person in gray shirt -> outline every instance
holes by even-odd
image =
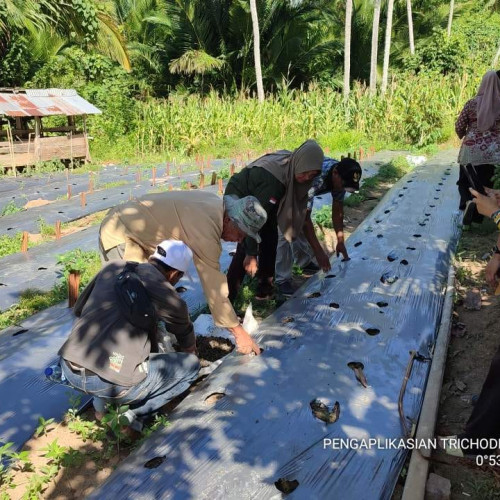
[[[199,369],[194,331],[186,303],[179,296],[174,287],[186,271],[192,258],[192,251],[182,241],[166,240],[159,244],[147,263],[132,263],[119,260],[111,261],[97,274],[81,294],[74,308],[76,318],[70,336],[59,351],[62,372],[71,386],[80,391],[94,396],[94,405],[97,420],[103,418],[106,404],[128,405],[129,409],[125,414],[130,427],[141,432],[143,422],[169,401],[186,390],[197,377]],[[163,321],[168,332],[176,337],[181,352],[174,353],[159,353],[160,336],[157,331],[157,321]]]

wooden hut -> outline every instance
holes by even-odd
[[[78,95],[76,91],[71,89],[28,89],[24,90],[0,88],[0,169],[13,169],[15,174],[17,168],[30,165],[35,165],[40,162],[60,159],[68,164],[75,160],[90,161],[90,156],[86,123],[86,116],[92,114],[101,114],[100,110]],[[67,122],[62,125],[44,127],[43,118],[58,115],[67,117]]]

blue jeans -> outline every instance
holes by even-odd
[[[69,384],[78,391],[94,396],[94,408],[101,413],[105,410],[105,404],[122,405],[129,405],[129,410],[125,415],[134,429],[142,430],[142,420],[151,416],[169,401],[186,390],[197,377],[200,367],[198,358],[194,354],[180,353],[163,353],[161,354],[151,354],[148,361],[148,373],[145,379],[134,386],[130,387],[121,386],[104,380],[96,375],[87,375],[83,368],[80,373],[76,373],[70,369],[65,360],[61,357],[61,368]]]

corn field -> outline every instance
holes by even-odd
[[[214,92],[204,97],[197,95],[172,95],[166,100],[152,99],[139,104],[134,137],[138,152],[144,155],[152,153],[173,153],[190,156],[199,152],[214,151],[224,152],[239,149],[293,148],[308,138],[316,138],[323,146],[339,151],[365,142],[421,147],[445,141],[453,135],[453,124],[465,101],[474,96],[478,82],[464,75],[460,77],[426,74],[393,80],[386,95],[372,97],[365,86],[357,84],[351,93],[349,101],[345,103],[341,94],[335,90],[311,86],[307,90],[283,90],[260,104],[251,95],[221,96]]]

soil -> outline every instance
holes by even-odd
[[[99,441],[83,440],[78,434],[71,432],[65,422],[50,426],[47,434],[38,438],[34,437],[26,443],[23,449],[29,452],[29,456],[35,471],[40,475],[40,468],[48,464],[49,460],[44,456],[47,452],[42,450],[55,440],[61,446],[79,451],[85,455],[83,463],[61,468],[56,476],[40,496],[40,498],[55,500],[64,500],[72,498],[84,498],[104,482],[123,459],[131,452],[131,448],[122,444],[119,450],[115,447],[110,449],[110,444]],[[344,212],[345,218],[344,231],[346,239],[358,226],[377,204],[380,199],[391,186],[387,184],[374,189],[370,194],[370,199],[363,202],[358,207],[345,207]],[[197,343],[201,364],[205,366],[231,352],[234,348],[233,344],[227,339],[219,337],[211,337],[197,336]],[[13,484],[18,486],[8,490],[8,496],[14,500],[22,498],[28,482],[33,473],[13,470]],[[89,226],[99,218],[100,212],[73,222],[70,229],[62,230],[62,234],[68,234]],[[190,390],[171,401],[160,412],[169,415],[189,392],[196,389],[196,383]],[[326,228],[324,244],[331,255],[335,247],[335,232]],[[88,409],[81,417],[83,421],[95,422],[94,409]],[[298,286],[308,279],[302,275],[293,278]],[[215,399],[224,397],[218,394]]]
[[[53,201],[43,199],[39,198],[40,199],[32,200],[30,201],[25,204],[23,208],[28,209],[30,208],[44,206],[53,203]]]

